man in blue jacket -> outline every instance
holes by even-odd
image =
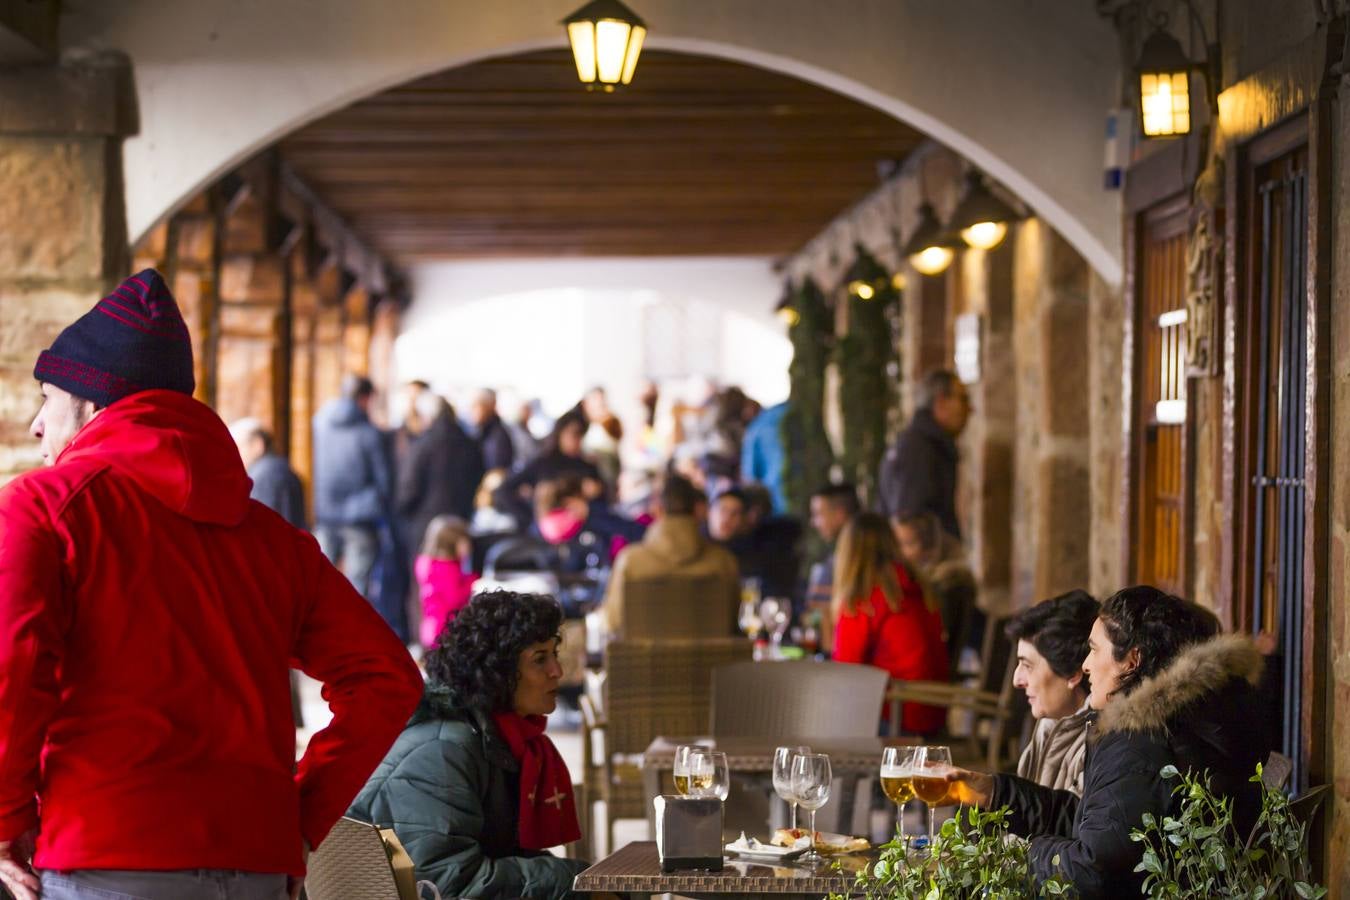
[[[325,555],[342,570],[358,591],[371,600],[371,572],[379,552],[379,525],[389,518],[392,495],[392,466],[384,436],[370,421],[368,411],[375,389],[368,378],[349,374],[343,382],[341,396],[322,407],[314,418],[314,533]]]

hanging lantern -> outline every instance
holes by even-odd
[[[964,195],[954,211],[948,226],[950,230],[957,231],[968,246],[977,249],[989,250],[999,245],[1007,234],[1008,223],[1021,217],[1014,209],[990,191],[982,176],[975,170],[967,172]]]
[[[1186,135],[1191,129],[1190,90],[1190,73],[1194,68],[1177,41],[1161,24],[1144,43],[1136,68],[1140,92],[1139,105],[1142,134],[1147,138]]]
[[[889,279],[886,271],[861,243],[855,243],[855,258],[845,275],[847,282],[846,286],[849,293],[864,301],[869,301],[877,297],[878,293],[887,287]]]
[[[869,300],[873,298],[876,292],[872,285],[865,281],[861,280],[853,280],[848,285],[848,291],[863,300]]]
[[[590,90],[600,89],[611,93],[617,86],[631,83],[647,31],[645,22],[619,0],[594,0],[564,20],[580,81]]]
[[[940,275],[953,261],[959,242],[955,241],[948,235],[940,222],[932,205],[926,202],[919,207],[919,223],[902,251],[913,267],[923,275]]]
[[[896,271],[891,277],[891,285],[892,289],[898,292],[903,292],[906,287],[906,278],[903,271]]]

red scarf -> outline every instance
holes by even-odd
[[[520,790],[518,836],[521,846],[526,849],[540,850],[573,842],[579,839],[581,834],[576,811],[571,778],[565,762],[553,743],[545,734],[546,717],[537,715],[524,717],[514,712],[493,712],[492,718],[514,757],[520,764]]]

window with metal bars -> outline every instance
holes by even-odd
[[[1306,485],[1307,292],[1306,288],[1307,206],[1307,149],[1303,147],[1251,168],[1246,203],[1248,274],[1244,351],[1240,376],[1244,379],[1240,487],[1242,494],[1238,576],[1237,625],[1250,633],[1271,632],[1278,636],[1277,655],[1269,661],[1281,675],[1281,751],[1295,760],[1296,783],[1302,783],[1303,716],[1304,556]]]

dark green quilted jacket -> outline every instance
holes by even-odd
[[[571,898],[573,879],[588,864],[519,847],[518,839],[519,766],[487,717],[459,705],[447,688],[429,683],[418,710],[347,812],[353,818],[393,828],[414,862],[418,879],[434,882],[445,898]]]

